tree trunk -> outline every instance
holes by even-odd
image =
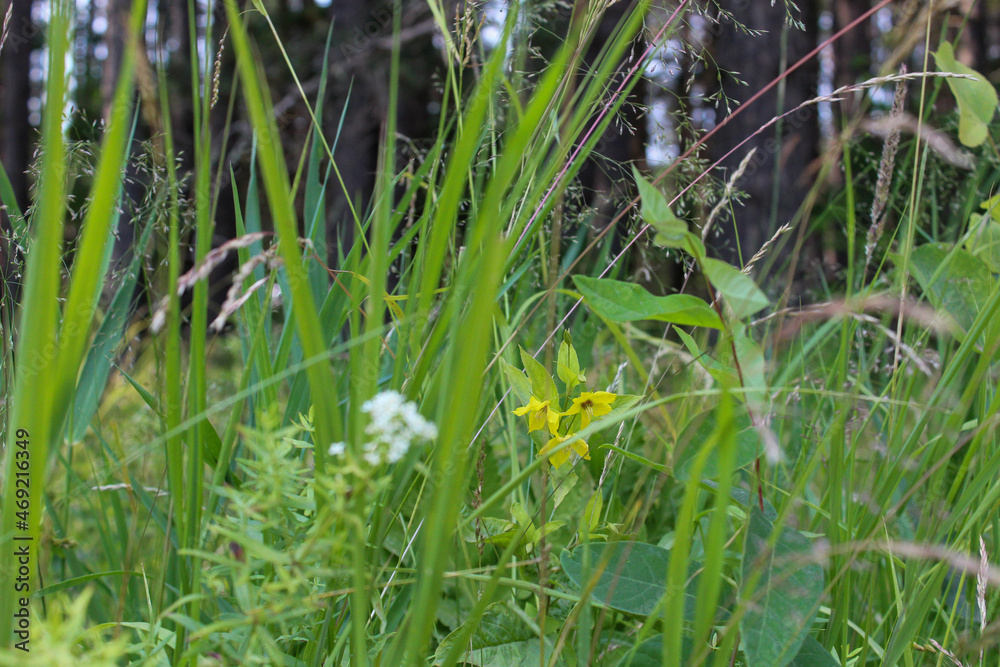
[[[592,154],[581,169],[579,179],[584,190],[586,203],[596,212],[592,224],[595,229],[603,230],[636,194],[630,164],[645,170],[645,146],[648,136],[644,106],[646,102],[646,79],[639,74],[639,79],[596,145]],[[585,69],[592,70],[601,51],[612,39],[618,26],[634,8],[635,2],[619,2],[606,9],[585,57]],[[616,90],[644,50],[645,42],[640,32],[615,68],[608,86],[609,90]],[[627,234],[627,219],[622,219],[611,235],[612,252],[620,250],[622,238]],[[598,120],[596,112],[592,120]]]
[[[18,205],[23,212],[28,203],[29,191],[28,170],[32,154],[35,133],[29,123],[29,101],[31,94],[29,74],[30,70],[30,56],[38,29],[31,21],[32,0],[11,0],[12,12],[9,24],[9,34],[0,56],[0,102],[3,125],[0,158],[9,176]]]
[[[326,128],[336,128],[343,114],[343,125],[333,156],[343,176],[344,188],[331,182],[327,237],[331,258],[336,257],[337,244],[346,251],[353,242],[354,222],[348,202],[352,202],[355,212],[363,219],[375,185],[381,134],[386,119],[389,87],[389,69],[393,23],[393,3],[388,1],[343,0],[331,4],[329,14],[334,23],[326,106]],[[434,70],[441,56],[433,44],[433,30],[423,28],[430,16],[423,3],[403,2],[402,30],[407,36],[401,44],[401,66],[397,110],[398,132],[406,138],[417,142],[433,137],[437,120],[428,107],[437,94],[432,83]],[[455,4],[450,1],[444,4],[449,9]]]
[[[751,148],[757,151],[736,186],[750,197],[733,208],[733,219],[721,219],[716,222],[718,235],[709,235],[711,243],[719,257],[741,266],[754,255],[779,227],[792,219],[799,207],[809,186],[810,165],[818,155],[819,126],[815,105],[788,115],[779,125],[769,127],[721,162],[728,180]],[[728,21],[717,27],[714,52],[719,68],[725,72],[739,72],[735,76],[747,85],[741,85],[726,73],[722,74],[724,93],[728,99],[743,103],[779,76],[784,68],[795,63],[817,44],[816,3],[809,0],[798,3],[803,12],[797,17],[806,29],[784,26],[786,12],[785,3],[738,0],[722,0],[719,4],[748,29],[767,32],[751,36]],[[708,151],[713,163],[776,116],[815,96],[819,64],[813,59],[787,77],[786,84],[775,86],[718,131],[709,142]],[[726,116],[725,102],[720,102],[716,123],[721,123]],[[782,39],[787,40],[787,53],[782,63]]]
[[[11,14],[8,25],[8,35],[0,56],[0,160],[9,177],[15,201],[11,202],[0,200],[0,228],[3,238],[0,248],[0,260],[5,306],[9,307],[6,296],[17,301],[19,280],[16,276],[16,250],[8,241],[12,228],[5,206],[15,205],[25,213],[29,203],[29,180],[27,175],[33,151],[35,133],[29,121],[29,103],[31,92],[29,75],[31,52],[39,30],[31,21],[32,0],[10,0],[11,4],[3,7],[0,23],[10,7]]]

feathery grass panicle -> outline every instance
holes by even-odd
[[[760,260],[764,258],[777,241],[783,236],[792,230],[792,223],[788,222],[779,227],[771,238],[765,242],[753,257],[747,262],[746,266],[742,269],[742,273],[746,275],[750,274],[753,268]]]
[[[865,267],[869,265],[875,248],[881,238],[884,229],[885,219],[884,210],[889,197],[890,188],[894,172],[895,161],[900,139],[900,126],[893,126],[884,144],[879,166],[875,190],[875,194],[871,212],[871,225],[868,232],[865,248]],[[900,69],[900,76],[896,81],[892,110],[890,114],[890,118],[898,118],[902,116],[905,102],[907,87],[906,68],[904,64]]]
[[[704,224],[701,235],[703,241],[707,240],[712,224],[719,214],[729,205],[737,184],[744,174],[746,170],[757,151],[757,147],[753,147],[743,158],[735,171],[727,181],[722,194],[720,195],[719,200],[713,208]]]

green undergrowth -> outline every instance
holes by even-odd
[[[339,137],[319,131],[326,90],[304,97],[314,122],[299,162],[288,163],[248,25],[271,28],[265,2],[243,11],[229,0],[226,51],[238,64],[237,104],[255,134],[247,182],[211,160],[212,62],[192,73],[196,140],[193,177],[178,176],[165,86],[160,89],[164,153],[151,156],[159,188],[137,219],[135,260],[108,272],[130,122],[108,126],[89,185],[92,189],[72,257],[63,246],[67,180],[61,103],[45,108],[36,197],[26,217],[7,208],[27,250],[14,336],[4,331],[7,406],[2,549],[26,545],[27,575],[5,556],[0,572],[0,665],[712,665],[785,666],[996,664],[1000,539],[1000,450],[997,439],[997,351],[1000,346],[1000,204],[994,195],[1000,164],[993,138],[996,92],[984,78],[955,62],[948,43],[933,52],[938,76],[916,80],[910,102],[952,139],[858,139],[830,152],[822,169],[844,168],[844,188],[824,194],[807,222],[834,239],[841,265],[805,307],[779,279],[781,238],[747,268],[712,258],[697,221],[678,218],[663,173],[631,172],[636,199],[621,212],[646,253],[678,264],[685,288],[655,295],[639,284],[603,238],[574,216],[574,178],[625,100],[614,74],[649,7],[639,2],[584,75],[574,78],[597,15],[579,15],[537,77],[521,72],[527,16],[513,2],[499,44],[487,50],[470,22],[455,34],[440,2],[430,0],[431,17],[445,35],[440,134],[417,161],[399,166],[395,115],[401,55],[396,44],[378,183],[368,210],[353,210],[354,246],[327,247],[326,202],[348,167],[330,160]],[[70,43],[71,3],[56,1],[48,29],[50,102],[68,96],[59,70]],[[235,183],[238,238],[212,248],[214,199],[223,178]],[[225,255],[237,258],[236,285],[210,310],[208,271]],[[127,55],[112,114],[133,120],[134,61]],[[959,102],[951,117],[934,116],[934,101],[946,90]],[[131,300],[140,277],[150,290],[137,310]],[[136,2],[132,26],[145,18],[144,3]],[[207,28],[205,53],[222,37]]]

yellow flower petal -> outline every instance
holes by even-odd
[[[550,452],[559,446],[560,443],[566,439],[564,436],[554,435],[539,452],[539,457],[544,457],[549,456],[549,461],[557,468],[567,462],[569,458],[569,450],[565,449],[550,455]]]
[[[562,436],[557,434],[547,442],[545,446],[539,451],[539,457],[549,456],[549,461],[557,468],[569,461],[571,449],[584,459],[590,460],[589,451],[589,447],[585,441],[578,440],[570,444],[570,447],[562,449],[554,453],[550,453],[573,435]]]
[[[556,434],[558,430],[559,420],[561,413],[551,406],[551,400],[542,401],[531,395],[528,405],[518,408],[513,411],[515,415],[520,416],[528,415],[529,429],[529,433],[536,430],[542,430],[547,426],[552,434]]]
[[[617,400],[617,394],[605,391],[596,392],[582,392],[580,396],[573,399],[573,405],[563,414],[568,415],[580,413],[582,428],[586,428],[595,419],[610,413],[611,409],[610,404]]]

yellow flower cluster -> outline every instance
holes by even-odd
[[[564,412],[559,412],[558,403],[553,404],[553,399],[542,401],[532,395],[527,405],[514,410],[516,416],[528,416],[529,432],[547,428],[552,436],[539,452],[539,456],[547,456],[575,434],[576,430],[568,430],[564,435],[559,433],[561,418],[579,415],[579,428],[586,428],[594,420],[611,412],[611,404],[618,398],[616,394],[606,391],[582,392],[580,396],[572,399],[572,405]],[[568,447],[551,454],[550,462],[558,468],[570,459],[570,448],[585,459],[590,460],[588,444],[582,440],[576,440]],[[569,422],[575,426],[576,419]]]

